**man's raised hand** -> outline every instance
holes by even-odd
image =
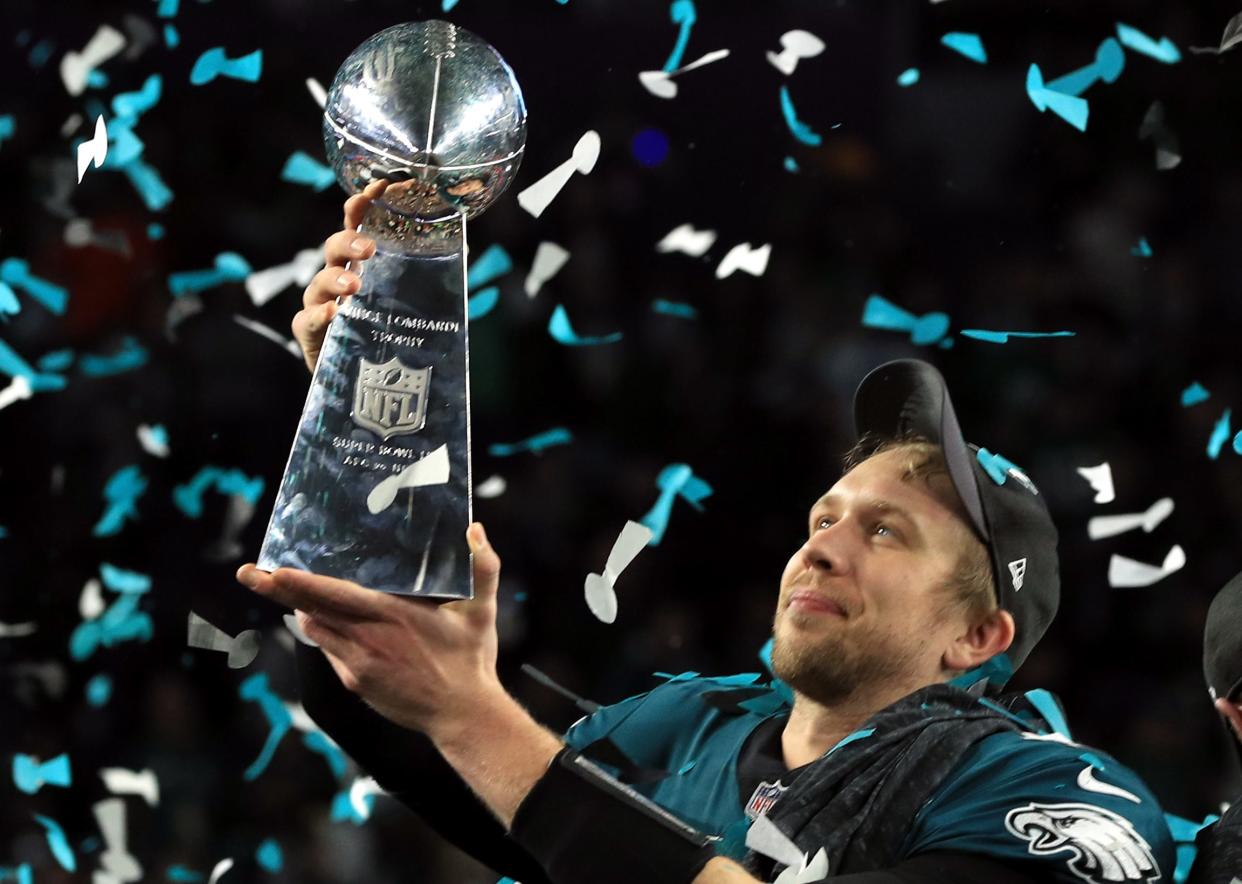
[[[309,370],[314,370],[329,324],[337,310],[337,299],[358,292],[361,282],[359,276],[350,270],[374,254],[375,242],[357,231],[369,204],[383,193],[388,184],[384,179],[371,182],[363,191],[349,197],[344,204],[343,229],[330,236],[324,243],[325,267],[315,275],[303,293],[303,307],[292,319],[292,332],[304,355]]]

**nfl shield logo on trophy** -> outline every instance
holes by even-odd
[[[379,435],[382,441],[394,436],[417,432],[424,426],[426,415],[426,404],[431,368],[410,369],[395,357],[384,363],[376,364],[361,358],[355,388],[352,416],[356,424]]]

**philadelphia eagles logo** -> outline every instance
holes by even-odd
[[[1032,803],[1009,810],[1004,823],[1011,834],[1028,842],[1027,849],[1031,855],[1042,857],[1068,851],[1067,864],[1071,872],[1081,879],[1098,884],[1109,882],[1156,882],[1162,878],[1149,845],[1128,820],[1112,811],[1090,804],[1070,803],[1048,805]]]

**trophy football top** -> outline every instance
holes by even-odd
[[[441,238],[445,227],[459,227],[461,215],[471,219],[487,208],[507,187],[519,165],[525,142],[526,107],[514,73],[495,49],[470,32],[441,20],[399,24],[373,35],[352,52],[339,69],[329,90],[322,123],[327,156],[345,190],[357,192],[380,176],[393,182],[379,202],[386,218],[368,218],[364,225],[381,240],[390,239],[405,249],[423,251],[416,240]]]

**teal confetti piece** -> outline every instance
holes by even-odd
[[[508,252],[500,244],[492,244],[476,260],[471,262],[467,274],[467,284],[469,289],[474,290],[513,270],[513,264]]]
[[[110,81],[107,75],[98,69],[87,72],[86,84],[89,88],[98,89],[103,89],[107,87]]]
[[[842,739],[829,750],[827,754],[831,754],[840,748],[853,742],[869,737],[875,733],[875,728],[868,728],[853,732]]]
[[[256,703],[269,724],[269,734],[258,757],[243,773],[243,779],[248,782],[257,779],[269,764],[279,743],[292,727],[292,716],[281,701],[270,689],[267,673],[261,672],[247,678],[239,687],[239,694],[242,699]]]
[[[460,0],[442,0],[441,6],[442,12],[448,12],[452,10],[457,4]]]
[[[260,843],[256,851],[256,863],[266,871],[274,874],[280,872],[283,867],[283,853],[279,844],[275,839],[269,837]]]
[[[145,364],[148,359],[148,352],[135,338],[126,335],[119,351],[107,356],[84,354],[77,365],[84,375],[94,377],[105,377],[133,370]]]
[[[1026,698],[1052,729],[1056,733],[1068,739],[1073,739],[1068,724],[1063,714],[1052,695],[1045,689],[1036,689],[1025,692]]]
[[[204,881],[204,875],[196,870],[190,869],[182,865],[175,865],[169,867],[166,871],[166,876],[169,881],[178,882],[200,882]]]
[[[128,641],[149,641],[153,633],[153,624],[149,615],[137,609],[142,594],[134,593],[123,593],[99,618],[79,624],[71,635],[69,647],[70,657],[79,662],[88,658],[101,646],[106,647]]]
[[[265,480],[261,476],[248,477],[240,469],[231,469],[220,472],[216,482],[217,491],[225,495],[239,495],[252,505],[256,504],[261,496],[265,485]]]
[[[203,512],[203,495],[212,488],[225,495],[240,494],[252,505],[261,497],[265,484],[261,476],[249,477],[238,469],[225,470],[211,465],[205,465],[186,484],[173,487],[173,502],[183,513],[191,518],[198,518]]]
[[[233,252],[223,252],[218,254],[211,269],[180,272],[169,275],[168,283],[170,291],[176,297],[189,293],[197,293],[229,282],[244,281],[252,272],[250,265],[241,255]]]
[[[281,172],[281,179],[289,182],[310,186],[317,192],[325,190],[335,182],[335,171],[303,151],[295,151],[288,158]]]
[[[1085,131],[1089,116],[1089,106],[1087,101],[1081,97],[1066,95],[1047,88],[1044,83],[1040,69],[1037,64],[1030,64],[1026,80],[1026,89],[1028,96],[1037,109],[1042,112],[1049,110],[1080,131]]]
[[[114,592],[132,594],[140,594],[147,593],[153,584],[150,576],[140,572],[125,570],[107,563],[101,563],[100,568],[101,579],[104,585]]]
[[[1117,36],[1121,43],[1127,48],[1166,64],[1171,64],[1180,61],[1181,55],[1178,49],[1167,36],[1161,38],[1158,42],[1149,36],[1133,27],[1117,22]]]
[[[0,263],[0,281],[25,292],[51,312],[60,315],[64,315],[69,295],[67,289],[31,274],[28,262],[18,258],[9,258]]]
[[[13,289],[6,283],[0,281],[0,314],[11,315],[15,315],[20,312],[21,306]]]
[[[696,21],[697,15],[693,0],[674,0],[670,6],[670,20],[679,26],[678,38],[663,68],[664,72],[671,72],[681,66],[682,59],[689,40],[691,30]]]
[[[1210,396],[1209,391],[1204,388],[1198,381],[1194,381],[1186,388],[1181,393],[1181,403],[1182,407],[1189,407],[1207,400]]]
[[[157,9],[157,16],[161,18],[172,18],[177,15],[179,4],[179,0],[159,0],[159,5]]]
[[[35,794],[45,785],[69,787],[72,783],[69,755],[63,753],[41,764],[36,757],[19,753],[14,755],[12,766],[12,775],[14,783],[19,790],[27,794]]]
[[[9,535],[8,529],[0,525],[0,539],[7,538]]]
[[[653,532],[647,546],[655,546],[660,543],[667,528],[673,504],[676,498],[680,497],[699,511],[704,510],[701,501],[713,493],[711,486],[705,481],[694,475],[690,466],[685,464],[672,464],[662,469],[655,482],[661,493],[652,509],[639,521]]]
[[[43,66],[55,51],[55,44],[49,39],[44,39],[33,47],[28,57],[28,60],[32,67],[38,68]]]
[[[1079,759],[1085,762],[1095,768],[1103,772],[1107,771],[1107,766],[1099,756],[1090,752],[1085,752],[1078,755]]]
[[[145,150],[144,142],[133,132],[132,127],[136,121],[124,118],[114,119],[109,128],[109,149],[103,165],[103,169],[116,170],[124,170],[138,160]],[[85,139],[79,139],[74,146],[75,153],[78,144],[85,143]]]
[[[147,234],[148,238],[154,241],[162,239],[165,234],[165,230],[162,224],[154,222],[147,226]]]
[[[652,304],[652,308],[654,312],[692,320],[698,318],[698,313],[697,309],[688,304],[680,302],[674,302],[663,299],[655,299]]]
[[[1002,485],[1007,481],[1010,470],[1023,474],[1021,468],[1001,455],[992,453],[987,448],[980,448],[976,454],[976,458],[985,471],[995,484]]]
[[[34,818],[45,828],[47,840],[54,857],[63,868],[70,872],[76,871],[76,859],[60,825],[50,818],[34,813]]]
[[[322,732],[315,730],[303,735],[303,744],[312,751],[323,756],[328,764],[335,778],[340,779],[345,776],[347,769],[347,760],[341,749]]]
[[[573,329],[566,310],[563,305],[558,304],[551,315],[548,325],[548,331],[551,337],[559,343],[568,346],[594,346],[615,343],[622,339],[622,332],[616,332],[601,336],[579,336]]]
[[[92,530],[92,535],[98,537],[113,536],[119,533],[127,520],[138,518],[136,503],[146,491],[148,484],[137,465],[130,465],[119,470],[111,476],[105,485],[103,496],[108,505],[104,513]]]
[[[261,49],[234,59],[228,58],[223,47],[214,47],[204,52],[195,62],[190,75],[190,83],[197,86],[206,84],[221,76],[255,83],[261,76],[263,52]]]
[[[963,329],[958,333],[965,337],[992,343],[1004,344],[1008,342],[1009,338],[1033,338],[1066,337],[1076,336],[1075,332],[1069,331],[1041,332],[996,331],[977,329]]]
[[[491,312],[498,305],[499,295],[499,288],[495,286],[490,286],[472,295],[468,300],[468,319],[472,321],[482,318]]]
[[[1149,243],[1146,237],[1140,237],[1137,245],[1131,248],[1131,254],[1137,257],[1147,258],[1152,256],[1153,252]]]
[[[38,369],[42,372],[62,372],[71,367],[75,357],[72,347],[59,350],[52,351],[40,357],[36,364]]]
[[[796,174],[801,170],[796,160],[791,156],[786,156],[783,162],[783,166],[786,171],[792,174]]]
[[[173,194],[163,181],[157,170],[140,160],[135,160],[123,167],[123,171],[139,194],[147,208],[152,211],[162,211],[173,198]]]
[[[97,674],[88,681],[86,687],[86,695],[88,703],[92,706],[98,708],[106,704],[112,695],[112,679],[107,674]]]
[[[163,32],[165,43],[168,48],[176,48],[180,43],[179,32],[173,24],[169,23],[164,26]]]
[[[367,810],[367,816],[360,815],[354,807],[349,795],[349,790],[345,789],[334,796],[330,812],[330,820],[334,822],[348,821],[357,826],[363,825],[373,808],[374,802],[374,795],[368,794],[364,796],[363,803]]]
[[[934,311],[919,317],[877,294],[871,294],[865,303],[862,321],[862,326],[866,327],[909,332],[913,343],[920,345],[936,344],[949,332],[950,320],[946,313]]]
[[[987,60],[986,52],[978,33],[950,32],[942,36],[941,43],[945,46],[971,60],[981,64],[986,64]]]
[[[1232,446],[1235,453],[1242,455],[1242,431],[1239,431],[1234,437]]]
[[[1066,95],[1079,96],[1097,82],[1114,83],[1125,67],[1125,55],[1120,43],[1114,38],[1110,37],[1102,41],[1091,64],[1062,76],[1046,85],[1049,90]]]
[[[15,377],[21,376],[27,378],[33,391],[39,392],[62,389],[66,386],[66,380],[63,376],[38,372],[24,360],[2,340],[0,340],[0,372]]]
[[[144,81],[143,85],[138,91],[118,94],[112,99],[112,108],[115,116],[131,122],[136,121],[144,113],[156,105],[161,98],[162,90],[162,77],[158,74],[152,74]]]
[[[4,140],[12,137],[15,133],[15,117],[11,114],[0,115],[0,146],[2,146]]]
[[[14,881],[18,884],[34,884],[33,870],[29,863],[24,863],[13,867],[0,867],[0,881]]]
[[[814,132],[804,123],[797,118],[795,109],[787,86],[782,85],[780,91],[780,104],[783,116],[790,131],[794,138],[802,143],[812,147],[822,145],[822,136]]]
[[[902,87],[909,87],[918,83],[921,75],[918,68],[912,67],[902,72],[897,79],[898,85]]]
[[[1207,454],[1210,459],[1217,459],[1223,446],[1230,436],[1231,410],[1226,408],[1221,417],[1215,425],[1207,446]]]
[[[525,440],[509,444],[499,443],[488,446],[488,454],[495,457],[503,457],[526,451],[537,454],[548,448],[556,445],[567,444],[572,441],[572,435],[568,429],[561,427],[557,427],[535,435]]]

